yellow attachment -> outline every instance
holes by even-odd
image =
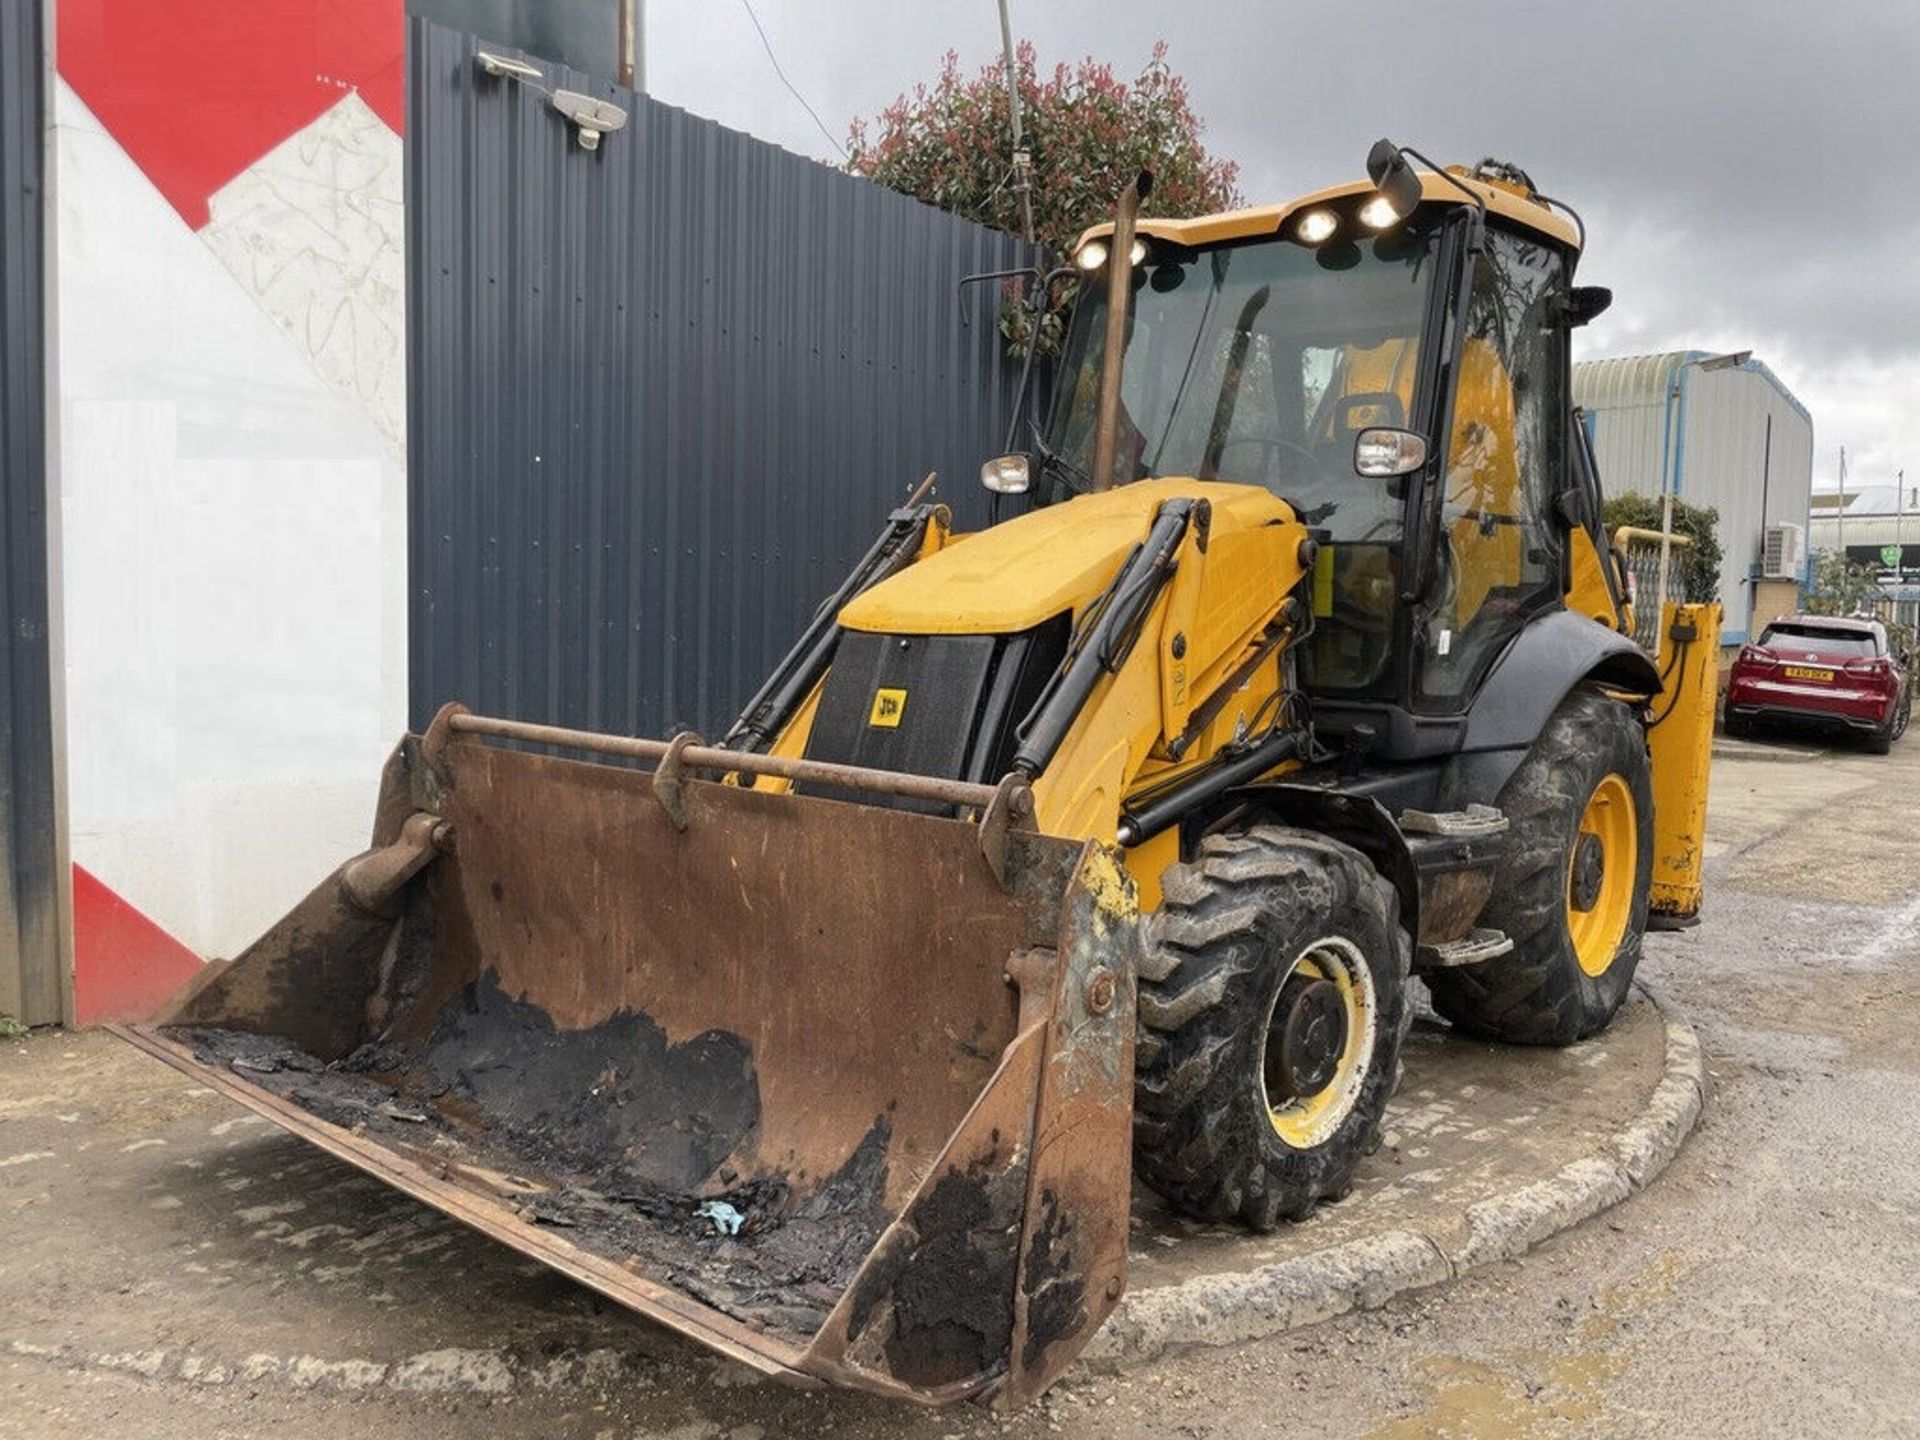
[[[1623,776],[1609,772],[1596,787],[1579,822],[1579,838],[1569,862],[1567,912],[1568,927],[1580,968],[1589,976],[1601,976],[1612,966],[1632,915],[1637,864],[1637,826],[1633,796]],[[1589,907],[1578,908],[1575,897],[1575,875],[1580,866],[1583,848],[1597,844],[1601,871],[1598,893]]]
[[[1183,542],[1173,580],[1147,617],[1126,663],[1096,689],[1077,724],[1034,787],[1038,824],[1045,833],[1113,836],[1126,795],[1148,784],[1162,783],[1205,762],[1227,739],[1272,717],[1279,660],[1243,681],[1175,763],[1167,746],[1254,651],[1275,611],[1300,578],[1300,547],[1307,533],[1284,502],[1259,486],[1177,479],[1144,481],[1073,499],[949,544],[849,602],[839,619],[849,629],[888,634],[1015,633],[1067,612],[1077,620],[1109,584],[1164,502],[1182,497],[1207,501],[1211,510],[1204,551],[1197,528]],[[1138,878],[1157,893],[1158,867]]]
[[[1663,694],[1655,699],[1649,742],[1654,808],[1654,853],[1650,907],[1652,914],[1671,924],[1689,924],[1699,913],[1702,897],[1701,877],[1710,761],[1717,693],[1722,610],[1718,604],[1668,604],[1664,618],[1666,649]],[[1677,631],[1695,636],[1683,645],[1673,639]]]

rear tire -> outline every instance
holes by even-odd
[[[1575,691],[1558,708],[1497,801],[1511,822],[1509,860],[1479,923],[1504,931],[1515,942],[1509,954],[1472,966],[1424,973],[1436,1012],[1463,1031],[1512,1043],[1557,1046],[1572,1044],[1604,1029],[1624,1002],[1640,957],[1647,921],[1653,852],[1653,806],[1650,766],[1644,728],[1627,704],[1590,691]]]
[[[1911,703],[1911,695],[1902,695],[1897,701],[1885,727],[1869,735],[1868,746],[1871,753],[1878,755],[1886,755],[1890,753],[1893,743],[1903,735],[1908,725]]]
[[[1360,852],[1311,832],[1263,826],[1206,839],[1195,861],[1168,869],[1140,974],[1135,1123],[1135,1170],[1145,1182],[1185,1212],[1210,1220],[1238,1219],[1261,1231],[1307,1215],[1319,1201],[1346,1195],[1357,1163],[1379,1146],[1383,1108],[1399,1082],[1401,1046],[1412,1014],[1407,994],[1411,946],[1400,924],[1397,892]]]
[[[1742,740],[1751,738],[1753,734],[1753,726],[1749,720],[1729,712],[1725,717],[1723,727],[1724,734],[1729,738]]]

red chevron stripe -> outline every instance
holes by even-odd
[[[195,230],[207,223],[209,197],[282,141],[300,131],[354,90],[398,134],[404,126],[404,24],[402,0],[61,0],[58,11],[58,69],[119,144]]]

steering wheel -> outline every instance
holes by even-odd
[[[1262,453],[1260,473],[1263,483],[1276,458],[1284,452],[1298,457],[1311,473],[1320,474],[1322,469],[1319,457],[1311,450],[1295,442],[1274,436],[1248,435],[1224,439],[1219,448],[1219,460],[1224,461],[1227,453],[1238,446],[1258,446]],[[1216,472],[1221,467],[1216,463]]]

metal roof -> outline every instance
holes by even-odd
[[[1592,410],[1640,405],[1662,405],[1685,364],[1712,358],[1716,352],[1694,349],[1584,360],[1575,364],[1574,375],[1578,404]],[[1729,369],[1760,376],[1801,417],[1811,423],[1809,410],[1764,362],[1751,358]]]

